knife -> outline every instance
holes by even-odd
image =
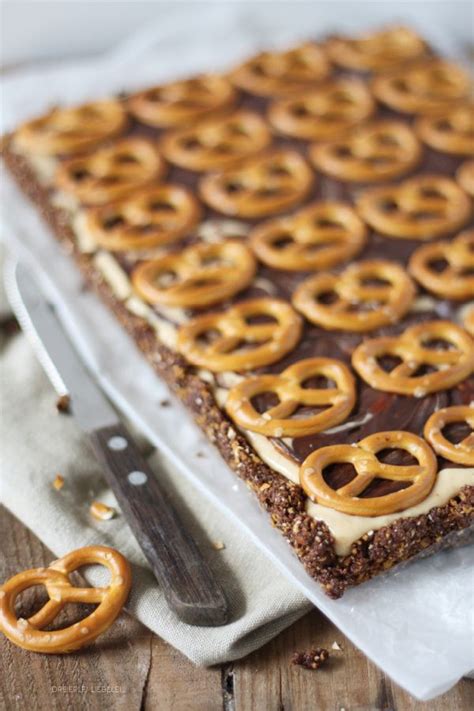
[[[11,262],[6,269],[5,286],[10,303],[20,325],[30,341],[40,362],[59,396],[69,396],[70,410],[80,428],[89,435],[92,447],[103,468],[104,475],[118,502],[125,518],[150,565],[170,607],[182,621],[192,625],[215,626],[226,624],[228,617],[227,602],[223,591],[215,579],[197,546],[160,487],[158,480],[114,410],[83,365],[60,323],[53,304],[49,303],[29,269],[22,263]]]

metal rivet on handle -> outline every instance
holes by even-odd
[[[107,446],[112,450],[116,451],[120,451],[126,449],[128,445],[127,441],[124,437],[120,436],[112,436],[107,442]]]
[[[133,471],[128,474],[128,479],[129,483],[135,486],[139,486],[145,484],[147,480],[147,476],[144,472],[140,471]]]

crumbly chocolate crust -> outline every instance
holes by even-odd
[[[47,190],[41,185],[24,158],[10,150],[7,141],[3,153],[6,165],[20,187],[36,205],[65,250],[73,256],[83,275],[87,286],[93,289],[111,309],[157,373],[192,413],[195,420],[232,469],[256,494],[261,504],[270,514],[272,524],[282,532],[311,576],[318,581],[327,595],[335,599],[341,597],[347,588],[357,585],[414,557],[434,552],[442,547],[464,541],[473,525],[474,487],[466,486],[445,504],[417,517],[400,519],[355,541],[349,555],[341,557],[335,554],[334,540],[326,524],[311,517],[305,511],[306,496],[301,488],[264,464],[243,436],[239,434],[216,402],[210,387],[196,375],[183,358],[159,342],[155,333],[143,319],[131,313],[114,295],[88,256],[77,250],[67,213],[51,204]]]

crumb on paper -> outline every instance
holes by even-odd
[[[101,502],[97,501],[93,501],[90,507],[90,512],[93,517],[97,520],[106,521],[104,520],[109,520],[115,517],[117,512],[114,508],[107,505]]]
[[[69,394],[64,394],[60,396],[59,396],[56,402],[56,407],[59,413],[68,413],[70,409],[70,404],[71,402]]]
[[[313,648],[309,650],[300,652],[295,652],[292,656],[291,661],[293,665],[297,665],[309,670],[317,670],[326,662],[329,657],[329,653],[327,649],[317,647],[319,648]]]
[[[224,542],[220,541],[214,541],[213,540],[212,545],[215,550],[222,550],[226,548]]]
[[[342,647],[336,642],[338,641],[334,641],[332,645],[331,644],[331,649],[338,651],[342,651]]]
[[[200,451],[199,450],[196,454],[196,457],[201,458],[205,458],[205,456],[204,452]]]
[[[162,399],[159,404],[162,407],[168,407],[171,405],[171,401],[167,399]]]
[[[62,489],[64,485],[64,478],[61,474],[57,474],[53,481],[52,485],[54,489],[58,491]]]

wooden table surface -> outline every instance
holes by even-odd
[[[428,703],[417,702],[394,684],[371,663],[318,611],[314,610],[259,650],[239,661],[207,669],[194,667],[186,658],[125,613],[121,614],[116,623],[89,648],[69,655],[43,655],[31,653],[16,647],[0,634],[0,709],[40,710],[67,709],[140,711],[150,709],[157,711],[420,711],[470,711],[474,706],[474,681],[463,680],[448,693]],[[54,557],[29,530],[4,509],[0,507],[0,583],[20,570],[48,564]],[[331,656],[326,665],[318,671],[308,671],[290,664],[292,652],[307,649],[314,646],[328,647]],[[30,596],[20,600],[22,616],[28,616],[39,599],[35,589]],[[72,609],[64,619],[77,619],[78,609]],[[331,650],[333,642],[339,643],[341,651]]]

